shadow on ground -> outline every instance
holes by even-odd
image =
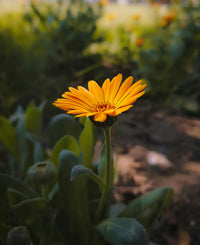
[[[114,192],[114,196],[117,201],[122,201],[126,203],[146,192],[162,186],[169,186],[174,188],[174,196],[173,201],[165,214],[160,220],[155,228],[155,232],[152,235],[152,241],[158,245],[199,245],[200,243],[200,211],[199,207],[200,199],[200,119],[195,118],[191,119],[185,116],[172,114],[168,111],[148,102],[135,105],[135,108],[120,116],[120,121],[113,129],[113,143],[115,155],[115,163],[118,168],[118,175],[115,186]]]

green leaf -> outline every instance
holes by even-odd
[[[39,110],[42,111],[43,111],[47,101],[45,99],[38,107]]]
[[[81,134],[79,138],[80,147],[81,151],[83,154],[83,158],[82,165],[83,165],[88,168],[93,168],[92,163],[93,156],[94,150],[95,140],[94,131],[94,127],[92,123],[89,118],[87,118],[84,129]]]
[[[59,186],[57,182],[49,193],[48,197],[50,201],[54,198],[54,197],[59,191]]]
[[[72,152],[64,150],[60,155],[59,162],[59,174],[58,178],[59,182],[59,187],[61,196],[60,196],[62,203],[62,208],[65,212],[67,216],[68,228],[68,233],[74,236],[79,236],[83,244],[88,244],[90,224],[89,217],[88,203],[87,196],[87,184],[85,176],[81,176],[75,180],[71,182],[71,171],[73,167],[79,163],[77,156]]]
[[[105,188],[105,184],[100,177],[95,174],[91,169],[89,169],[82,165],[76,165],[72,168],[71,175],[71,180],[73,180],[80,176],[85,175],[86,175],[92,179],[92,180],[98,184],[101,189],[104,189]]]
[[[175,61],[183,55],[184,47],[183,43],[182,41],[178,41],[176,39],[170,47],[169,50],[170,54],[170,58],[171,58],[173,62]]]
[[[117,245],[149,245],[149,240],[146,234],[144,229],[141,225],[141,224],[136,221],[136,219],[132,218],[121,218],[117,217],[119,218],[114,218],[108,219],[104,221],[97,226],[97,230],[103,235],[106,241],[112,244]]]
[[[10,204],[13,205],[14,205],[26,199],[26,196],[22,193],[12,188],[8,188],[7,193],[9,201]]]
[[[42,115],[42,111],[36,107],[34,103],[30,103],[26,110],[25,115],[25,126],[27,130],[28,131],[33,133],[39,136],[40,134],[41,127],[42,121],[41,123]]]
[[[24,116],[21,116],[17,124],[17,128],[16,126],[17,132],[18,142],[19,148],[21,155],[21,170],[23,171],[27,160],[29,156],[29,152],[28,143],[26,137],[26,132],[25,125]]]
[[[113,218],[116,217],[125,209],[126,205],[123,203],[117,202],[119,203],[112,204],[110,207],[109,212],[108,214],[109,218]]]
[[[71,116],[66,114],[60,114],[55,116],[54,116],[49,125],[49,139],[50,147],[52,148],[56,143],[59,140],[64,136],[66,135],[70,135],[77,139],[78,139],[79,136],[81,132],[81,127],[79,123]]]
[[[43,159],[43,150],[41,144],[39,142],[35,142],[34,149],[34,163],[41,162]]]
[[[38,197],[39,198],[27,199],[13,206],[14,208],[15,213],[17,217],[25,222],[29,225],[31,225],[37,221],[39,216],[40,218],[41,216],[41,212],[43,212],[46,208],[46,203],[44,198]]]
[[[66,135],[58,141],[56,145],[54,147],[52,151],[51,157],[51,161],[58,166],[59,160],[59,156],[61,152],[61,151],[66,150],[72,151],[72,152],[78,156],[79,156],[80,152],[79,146],[78,143],[74,137],[69,135]]]
[[[0,192],[1,194],[3,190],[4,194],[8,187],[9,188],[16,189],[14,190],[18,191],[27,197],[36,197],[37,195],[37,193],[33,190],[27,186],[22,182],[8,175],[4,174],[0,174],[0,183],[1,189],[0,187]]]
[[[18,146],[16,130],[15,129],[7,119],[2,116],[0,116],[0,140],[6,149],[12,154],[16,161],[20,162],[20,156]]]
[[[139,198],[130,203],[120,214],[120,217],[133,217],[137,219],[145,228],[147,230],[149,230],[154,222],[162,213],[171,200],[173,193],[173,189],[168,187],[162,187],[150,192]]]
[[[45,199],[41,197],[36,197],[38,198],[28,199],[24,200],[15,205],[14,206],[15,209],[22,209],[23,212],[23,208],[27,208],[28,209],[30,208],[36,210],[40,210],[44,209],[46,205],[45,203]]]

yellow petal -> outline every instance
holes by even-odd
[[[88,111],[84,110],[71,110],[66,113],[71,114],[79,114],[88,113]]]
[[[105,113],[109,115],[110,116],[116,116],[120,114],[121,113],[114,109],[112,110],[108,110],[103,113]]]
[[[104,94],[102,89],[96,82],[92,80],[93,81],[89,81],[88,85],[89,91],[90,93],[94,95],[94,96],[98,101],[99,102],[104,102]]]
[[[138,81],[131,86],[124,94],[118,102],[116,102],[116,106],[121,106],[119,105],[124,102],[122,101],[127,98],[130,94],[138,90],[136,89],[140,86],[142,85],[140,85],[142,81],[141,79],[140,81]]]
[[[125,106],[133,104],[137,99],[136,97],[129,97],[131,98],[127,98],[123,100],[117,108],[118,109]]]
[[[92,112],[90,113],[89,111],[88,113],[84,113],[74,116],[77,117],[88,117],[93,116],[98,113],[96,112]]]
[[[110,89],[109,91],[110,85],[110,79],[106,79],[103,84],[102,87],[102,91],[103,89],[105,101],[103,102],[108,102],[109,93]]]
[[[93,94],[92,94],[85,88],[81,86],[78,86],[78,90],[87,98],[89,99],[87,100],[89,100],[91,105],[95,103],[97,103],[97,99],[95,98]]]
[[[94,117],[94,121],[104,122],[106,120],[107,116],[105,113],[101,112],[102,113],[97,113]]]
[[[134,96],[144,89],[146,86],[146,84],[142,85],[140,85],[133,90],[127,97],[131,97]]]
[[[78,90],[71,87],[68,89],[72,92],[65,92],[62,96],[65,98],[70,98],[68,97],[72,98],[72,96],[79,99],[80,100],[84,103],[90,106],[91,105],[91,101],[88,97],[83,94]]]
[[[118,74],[117,76],[113,78],[110,84],[109,92],[110,94],[108,100],[110,103],[113,103],[113,101],[117,93],[122,80],[122,74]]]
[[[118,101],[119,101],[129,88],[131,85],[133,81],[133,77],[131,76],[129,77],[124,81],[119,89],[119,90],[114,100],[115,105]]]
[[[134,105],[130,105],[122,107],[121,107],[116,111],[121,113],[128,110]]]
[[[89,110],[91,108],[88,105],[81,101],[76,98],[66,99],[65,99],[59,98],[61,99],[56,99],[58,100],[54,102],[56,106],[62,105],[68,107],[66,108],[79,109],[77,108],[85,109]]]

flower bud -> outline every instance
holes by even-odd
[[[56,169],[54,164],[50,162],[46,161],[42,162],[39,162],[30,167],[27,173],[29,177],[35,184],[44,185],[51,183],[55,178],[56,176]]]
[[[103,122],[96,121],[95,122],[94,117],[89,117],[92,122],[93,122],[95,126],[104,128],[109,127],[111,127],[117,120],[117,116],[113,117],[111,116],[107,116],[107,119]]]
[[[30,235],[28,229],[24,226],[17,226],[13,228],[9,231],[9,232],[7,236],[7,244],[10,245],[30,245],[32,244]]]

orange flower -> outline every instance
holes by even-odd
[[[103,6],[106,6],[108,4],[108,0],[99,0],[99,4]]]
[[[133,76],[128,77],[121,85],[122,77],[123,75],[119,74],[110,81],[110,79],[106,79],[101,87],[93,80],[88,82],[88,90],[81,86],[76,89],[69,86],[69,91],[65,92],[62,96],[63,97],[56,100],[53,105],[62,109],[68,113],[76,115],[75,117],[93,117],[93,120],[97,122],[105,122],[108,116],[113,117],[117,116],[123,112],[128,110],[132,107],[134,102],[146,92],[142,91],[146,86],[146,84],[142,85],[141,79],[132,85],[133,81]]]
[[[137,20],[141,18],[141,14],[135,14],[130,17],[134,20]]]
[[[175,18],[175,14],[174,13],[170,13],[165,15],[164,15],[160,18],[162,19],[160,25],[162,26],[166,26],[170,24]]]
[[[139,37],[136,41],[136,45],[138,46],[142,46],[144,42],[144,39],[140,38]]]

